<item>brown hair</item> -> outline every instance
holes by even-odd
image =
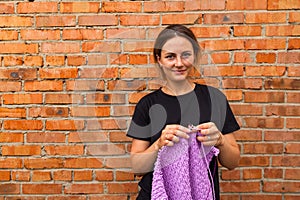
[[[154,46],[153,53],[154,59],[156,63],[158,62],[158,58],[162,56],[161,55],[162,48],[166,42],[170,39],[175,38],[173,37],[178,36],[183,37],[190,41],[193,47],[194,55],[195,53],[195,58],[194,63],[197,63],[200,53],[200,47],[194,34],[190,29],[183,25],[177,24],[173,24],[175,25],[170,25],[166,27],[163,31],[161,31],[156,40]]]

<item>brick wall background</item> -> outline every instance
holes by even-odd
[[[212,85],[221,89],[227,96],[242,128],[236,135],[242,154],[240,167],[232,171],[220,169],[222,200],[256,199],[289,200],[300,199],[300,125],[299,121],[300,109],[300,38],[300,0],[215,0],[187,1],[177,0],[155,1],[36,1],[32,0],[26,1],[0,1],[0,129],[0,199],[45,199],[49,200],[70,199],[86,200],[107,199],[125,200],[134,198],[138,190],[136,177],[131,174],[128,153],[130,149],[130,141],[125,135],[135,103],[144,95],[159,86],[158,75],[154,67],[151,52],[154,40],[159,31],[168,24],[179,23],[189,26],[195,33],[203,50],[200,70],[195,72],[195,81]]]

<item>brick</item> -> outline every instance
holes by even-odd
[[[2,155],[9,156],[25,156],[40,155],[41,153],[41,147],[36,145],[21,145],[19,146],[2,146]]]
[[[24,65],[27,66],[34,66],[41,67],[43,64],[43,58],[40,56],[27,56],[25,57],[24,58]]]
[[[283,144],[276,144],[272,143],[272,144],[265,143],[261,144],[263,143],[259,144],[243,144],[244,149],[243,150],[244,153],[249,154],[279,154],[283,153]]]
[[[203,0],[201,1],[185,1],[185,10],[218,10],[224,10],[225,8],[225,4],[226,4],[225,0],[217,0],[213,2],[212,2],[209,0]]]
[[[102,106],[94,107],[96,106],[91,107],[83,106],[85,107],[72,106],[70,110],[70,115],[74,117],[89,117],[93,116],[98,117],[106,117],[110,116],[110,107],[106,106]]]
[[[259,105],[255,105],[243,103],[244,104],[231,104],[231,108],[234,114],[240,116],[261,116],[263,113],[263,106]]]
[[[16,31],[5,30],[1,30],[0,33],[0,39],[3,40],[17,40],[18,38],[18,32]]]
[[[0,135],[0,143],[15,143],[19,142],[20,143],[24,141],[23,136],[23,134],[21,133],[15,133],[5,132],[1,132]]]
[[[87,129],[90,130],[120,130],[120,129],[122,130],[127,128],[126,120],[120,119],[104,119],[102,120],[88,120],[87,123]]]
[[[73,42],[55,42],[51,43],[42,43],[41,46],[41,53],[76,53],[80,52],[80,44]]]
[[[290,144],[286,144],[285,151],[285,153],[287,153],[294,154],[292,153],[299,154],[300,152],[300,151],[298,147],[299,143],[288,143]]]
[[[93,172],[89,170],[90,171],[74,171],[74,181],[91,181],[93,178]]]
[[[246,117],[244,118],[245,122],[245,127],[254,128],[267,128],[265,129],[272,128],[283,128],[284,126],[284,119],[282,118],[273,118],[255,117]]]
[[[3,158],[3,156],[0,160],[0,168],[5,169],[18,169],[23,168],[23,164],[22,159],[16,158]]]
[[[286,67],[284,66],[248,66],[246,67],[245,68],[246,76],[250,77],[253,76],[264,76],[266,77],[271,76],[273,77],[278,76],[282,76],[284,75],[286,71]]]
[[[122,2],[120,5],[120,2],[103,2],[102,4],[101,11],[105,13],[119,13],[130,12],[137,13],[142,11],[142,3],[140,2]]]
[[[300,170],[298,169],[286,169],[285,174],[285,179],[290,180],[299,180],[300,174]]]
[[[5,94],[1,97],[3,98],[3,103],[6,104],[31,104],[29,103],[37,104],[42,103],[42,94]]]
[[[233,0],[228,0],[226,4],[226,9],[229,10],[265,10],[267,7],[267,0]]]
[[[43,122],[40,120],[5,120],[3,123],[3,127],[7,130],[41,130],[43,127]]]
[[[4,56],[3,59],[3,66],[15,66],[22,65],[23,63],[23,58],[19,56]]]
[[[122,144],[100,144],[96,145],[87,145],[86,147],[88,156],[89,155],[94,155],[98,156],[99,155],[103,156],[112,155],[121,155],[125,154],[125,146]]]
[[[148,41],[145,40],[141,41],[125,41],[123,46],[124,52],[152,52],[154,44],[153,41]],[[119,57],[117,60],[122,60],[122,54],[120,59]]]
[[[269,116],[298,116],[300,115],[300,111],[299,106],[292,106],[284,105],[286,106],[276,105],[270,105],[266,106],[266,115]]]
[[[88,55],[86,60],[86,64],[89,65],[103,65],[108,64],[107,57],[107,56],[103,54],[104,55]]]
[[[243,94],[242,90],[225,90],[224,93],[228,100],[231,101],[241,101],[243,98]]]
[[[234,55],[234,62],[237,63],[251,63],[253,59],[251,58],[251,54],[247,52],[235,52]]]
[[[100,53],[107,52],[105,53],[112,52],[121,52],[121,47],[120,42],[102,41],[104,42],[84,42],[82,45],[82,51],[85,52],[102,52]]]
[[[298,141],[300,138],[300,132],[298,131],[293,131],[287,130],[289,131],[265,131],[265,140],[268,141]]]
[[[5,53],[14,54],[21,54],[28,53],[33,54],[38,53],[38,44],[34,44],[16,43],[1,43],[0,46],[0,52],[1,54]],[[1,22],[1,18],[0,20]]]
[[[62,2],[60,5],[60,12],[63,13],[96,13],[98,12],[100,8],[100,4],[97,2]]]
[[[13,2],[10,3],[6,2],[4,3],[0,3],[0,13],[3,14],[10,14],[14,13],[14,7],[15,9],[14,4]]]
[[[289,128],[300,128],[299,122],[299,118],[288,118],[286,121],[286,127]]]
[[[244,14],[242,13],[218,13],[214,14],[204,14],[204,24],[230,24],[243,23],[244,21]]]
[[[78,75],[78,69],[76,68],[44,68],[39,70],[39,74],[41,79],[59,79],[76,78]]]
[[[264,171],[264,178],[277,179],[279,179],[283,177],[283,171],[282,169],[274,168],[265,168]]]
[[[276,49],[285,49],[286,45],[286,43],[285,39],[246,39],[245,44],[245,49],[252,50],[257,50]]]
[[[241,170],[221,170],[221,179],[224,180],[239,180],[241,178],[240,171]]]
[[[259,192],[260,190],[260,182],[256,182],[258,181],[254,182],[226,182],[220,183],[220,191],[223,192],[239,192],[243,191],[244,192]]]
[[[21,190],[20,192],[20,184],[10,183],[4,183],[6,184],[1,184],[0,187],[0,194],[2,194],[3,196],[3,194],[7,195],[12,194],[20,194]]]
[[[100,170],[96,171],[95,175],[96,175],[95,179],[98,181],[112,181],[114,177],[113,171],[107,170]]]
[[[19,13],[25,13],[23,14],[30,13],[53,13],[58,12],[58,3],[56,2],[21,2],[18,4],[17,11]]]
[[[14,170],[13,172],[12,170],[11,178],[12,176],[12,180],[19,181],[28,181],[26,182],[30,181],[31,175],[30,176],[30,171],[18,171]]]
[[[253,169],[244,169],[243,172],[243,179],[247,179],[245,180],[249,179],[253,180],[254,179],[261,179],[262,177],[262,170],[260,169],[255,168]]]
[[[84,121],[80,120],[47,120],[45,126],[46,129],[49,130],[80,130],[84,128]]]
[[[32,17],[10,16],[0,16],[0,26],[3,27],[29,27],[33,26],[33,21],[34,21]]]
[[[48,146],[50,145],[46,146],[45,145],[44,149],[47,155],[53,156],[57,156],[74,155],[83,155],[84,153],[84,146],[82,145],[62,145]]]
[[[287,102],[290,103],[299,103],[300,101],[300,94],[298,93],[289,92],[288,94],[287,92]]]
[[[240,164],[239,164],[241,167],[246,166],[262,166],[260,167],[264,166],[265,167],[270,165],[270,161],[268,157],[264,156],[249,156],[243,155],[245,156],[241,157]]]
[[[141,15],[143,14],[139,15],[120,15],[120,24],[123,26],[144,26],[148,25],[152,26],[155,25],[159,25],[160,19],[161,18],[157,15],[145,14]]]
[[[212,62],[215,64],[228,64],[230,61],[230,54],[228,53],[213,53],[212,55],[211,53]]]
[[[300,13],[298,12],[289,12],[289,22],[299,22],[300,20]]]
[[[108,135],[105,131],[104,133],[100,132],[71,132],[70,134],[69,132],[68,142],[72,143],[79,142],[91,143],[92,142],[103,142],[108,141]]]
[[[300,2],[296,0],[273,0],[268,2],[268,9],[270,10],[287,9],[295,9],[300,8]]]
[[[300,75],[300,68],[296,66],[290,66],[287,68],[288,76],[293,77],[299,77]]]
[[[286,17],[286,13],[282,12],[276,12],[272,13],[264,12],[257,13],[248,12],[245,16],[245,22],[248,23],[252,24],[253,23],[283,23],[287,21]]]
[[[122,80],[118,81],[109,81],[108,84],[108,89],[111,90],[129,90],[127,91],[133,90],[135,91],[140,90],[144,90],[145,88],[145,82],[141,80],[131,80],[129,81]]]
[[[118,19],[116,15],[106,14],[100,14],[102,15],[98,15],[80,16],[78,18],[78,25],[83,26],[113,26],[118,24]]]
[[[84,68],[80,70],[80,78],[116,78],[118,77],[118,73],[119,69],[115,67],[110,67],[102,68],[98,67],[100,68]]]
[[[65,63],[65,56],[46,56],[46,58],[45,65],[48,66],[63,66]]]
[[[120,72],[120,77],[123,78],[140,78],[145,77],[143,78],[150,77],[158,77],[159,75],[159,71],[155,68],[136,67],[132,68],[123,68],[119,70]],[[141,60],[140,64],[144,63]],[[129,59],[133,58],[132,57],[131,55]],[[135,60],[134,58],[133,60]],[[137,60],[136,62],[138,62]]]
[[[276,54],[274,53],[257,53],[256,56],[256,62],[261,63],[275,63],[276,59]]]
[[[58,30],[20,30],[20,37],[24,40],[59,40],[60,38],[60,31]]]
[[[286,25],[284,26],[267,26],[266,29],[266,36],[299,36],[300,34],[300,25]]]
[[[65,142],[66,135],[64,133],[52,132],[35,132],[31,133],[27,133],[26,137],[26,141],[29,143],[61,143]]]
[[[131,164],[128,158],[129,157],[121,157],[115,158],[111,157],[113,158],[106,158],[105,166],[108,168],[130,168],[131,166]]]
[[[22,190],[23,194],[61,194],[62,192],[62,184],[23,184],[22,186]]]
[[[57,16],[37,16],[36,19],[36,26],[39,27],[66,27],[71,26],[71,27],[76,25],[76,17],[74,16],[59,16],[55,15]]]
[[[124,94],[112,93],[98,93],[94,94],[88,94],[86,97],[86,103],[89,104],[125,104],[126,101],[125,96]]]
[[[0,92],[16,92],[21,90],[21,82],[7,81],[0,81]]]
[[[243,74],[243,66],[229,66],[221,67],[223,66],[217,67],[207,66],[209,67],[203,67],[203,75],[206,76],[242,76]]]
[[[116,180],[119,181],[131,181],[135,180],[135,176],[134,173],[133,173],[130,171],[116,171]]]
[[[125,54],[121,54],[120,53],[116,54],[110,54],[109,57],[108,62],[112,64],[118,64],[116,65],[127,64],[128,62],[128,58],[126,57],[129,57]]]
[[[174,24],[178,23],[183,24],[201,24],[202,22],[202,15],[200,14],[164,14],[162,17],[162,24]]]
[[[47,93],[49,94],[45,94],[45,103],[50,104],[70,104],[74,103],[75,104],[79,104],[83,103],[83,95],[79,94],[55,94]]]
[[[299,190],[300,184],[299,182],[295,182],[291,183],[292,182],[287,182],[279,181],[281,182],[275,181],[264,181],[263,186],[263,191],[266,192],[298,192]]]
[[[295,167],[299,166],[300,162],[299,156],[290,156],[286,155],[284,156],[276,156],[272,157],[272,166],[275,167],[275,166],[277,167],[281,166],[282,167],[284,166]]]
[[[68,117],[68,113],[69,109],[68,108],[60,107],[33,107],[28,109],[28,116],[31,117],[41,117],[45,118],[50,117]]]
[[[119,193],[123,194],[122,193],[128,194],[129,193],[136,193],[138,190],[138,185],[135,183],[121,183],[123,184],[117,183],[109,183],[107,184],[108,192],[108,193],[112,193],[114,194]]]
[[[273,79],[269,79],[265,80],[265,88],[268,89],[282,89],[295,90],[300,89],[300,80],[298,79],[289,79],[275,78]]]
[[[67,168],[102,168],[103,166],[103,160],[101,158],[97,158],[81,157],[82,158],[78,157],[80,158],[71,158],[65,159],[64,163],[64,167]]]
[[[104,36],[103,31],[102,29],[66,29],[68,30],[63,30],[62,34],[62,38],[65,40],[102,40]]]
[[[51,175],[50,171],[33,171],[32,176],[32,182],[41,182],[50,181],[51,179]]]
[[[134,111],[134,108],[136,107],[132,106],[113,106],[113,114],[110,115],[113,116],[132,116]]]
[[[225,78],[222,82],[223,88],[240,89],[244,88],[247,89],[261,89],[262,87],[262,80],[259,78],[240,78]]]
[[[236,132],[234,132],[234,134],[235,138],[239,141],[261,141],[262,139],[262,131],[260,130],[240,130]],[[246,134],[248,135],[245,135]]]
[[[0,173],[0,180],[3,181],[10,181],[10,171],[5,171],[1,170]]]
[[[233,35],[238,37],[241,36],[260,36],[262,33],[262,28],[259,26],[234,26],[233,29]]]
[[[26,110],[23,108],[9,108],[1,107],[0,110],[0,117],[3,118],[25,118],[26,116]]]
[[[298,52],[282,52],[278,53],[278,63],[300,63],[300,53]]]
[[[200,43],[204,50],[210,50],[208,51],[217,50],[236,50],[243,49],[245,48],[243,40],[239,40],[237,39],[233,40],[227,39],[229,40],[216,40],[204,41]]]
[[[103,80],[83,80],[77,79],[79,80],[71,81],[67,81],[66,84],[66,90],[68,91],[79,90],[83,90],[94,91],[103,90],[105,89],[105,85]]]
[[[62,168],[64,165],[63,160],[59,158],[27,158],[29,159],[24,159],[24,167],[28,169],[47,169]]]
[[[37,77],[36,74],[37,70],[33,69],[26,69],[22,68],[24,69],[0,69],[0,79],[35,79]]]
[[[172,12],[170,11],[177,12],[184,11],[185,6],[186,2],[174,2],[176,1],[171,2],[165,1],[167,2],[161,2],[157,1],[159,2],[144,2],[144,12]]]
[[[95,183],[91,184],[71,184],[65,187],[64,192],[66,194],[97,194],[102,193],[104,192],[104,188],[102,183]]]
[[[228,27],[190,27],[190,28],[193,32],[197,38],[201,38],[220,37],[225,37],[230,35],[230,28]]]
[[[62,91],[63,87],[63,82],[61,81],[50,81],[46,80],[44,81],[29,81],[25,82],[24,86],[24,90],[27,91]]]
[[[72,179],[72,171],[66,170],[56,170],[58,171],[54,171],[53,174],[53,180],[60,181],[71,181]]]
[[[282,92],[246,92],[244,98],[245,98],[245,102],[253,102],[260,103],[267,102],[280,103],[284,102],[284,93]]]

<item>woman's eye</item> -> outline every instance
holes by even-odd
[[[174,59],[174,56],[172,55],[168,55],[164,58],[170,59],[168,60]]]
[[[192,55],[189,53],[184,53],[184,55],[183,53],[181,57],[184,58],[188,58]]]

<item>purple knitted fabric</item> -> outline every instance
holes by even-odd
[[[214,155],[218,155],[219,151],[217,148],[209,146],[205,146],[196,140],[196,133],[191,133],[189,139],[182,139],[172,147],[167,147],[165,146],[159,151],[156,163],[155,164],[153,176],[151,200],[210,200],[214,199],[213,194],[213,186],[209,178],[209,163]]]

